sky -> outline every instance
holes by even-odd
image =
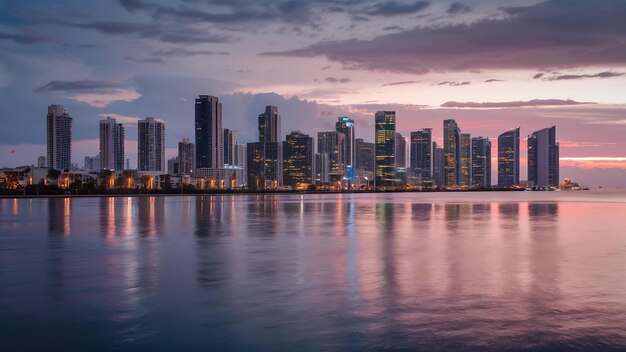
[[[0,0],[0,168],[35,163],[38,155],[45,155],[45,118],[48,104],[62,104],[73,118],[73,162],[82,167],[84,157],[98,154],[98,121],[109,115],[126,124],[126,155],[135,165],[137,144],[136,121],[151,115],[166,122],[166,154],[173,157],[179,140],[194,137],[194,99],[201,94],[218,96],[223,105],[223,127],[238,130],[240,143],[256,141],[256,119],[266,105],[277,105],[282,116],[282,135],[296,129],[312,135],[333,129],[338,116],[350,116],[356,120],[356,136],[372,142],[374,113],[379,110],[396,110],[398,131],[405,136],[420,128],[433,128],[434,140],[441,143],[443,119],[455,118],[463,132],[492,139],[493,158],[497,157],[497,135],[512,128],[522,127],[522,179],[526,178],[526,137],[535,130],[556,125],[561,157],[561,177],[570,177],[586,186],[626,187],[626,0],[524,0],[408,1],[394,0],[94,0],[22,1]]]

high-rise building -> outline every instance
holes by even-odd
[[[264,112],[258,116],[258,120],[259,142],[279,142],[281,126],[281,119],[276,106],[267,105]]]
[[[461,132],[455,120],[451,119],[448,119],[443,121],[444,137],[444,152],[445,156],[444,173],[444,185],[450,187],[459,185],[461,177]]]
[[[355,131],[354,120],[347,117],[339,117],[336,123],[336,131],[344,134],[345,138],[345,144],[344,159],[346,167],[346,173],[349,178],[354,177],[353,172],[356,168],[356,144]]]
[[[344,177],[346,168],[345,157],[346,139],[343,133],[335,131],[331,131],[327,132],[318,132],[318,145],[317,152],[321,154],[324,153],[328,155],[330,166],[330,175],[331,181],[336,181],[340,180]]]
[[[401,135],[400,133],[396,132],[395,137],[395,145],[394,149],[396,168],[406,168],[406,155],[407,143],[406,138]]]
[[[266,106],[265,112],[258,116],[258,120],[259,142],[248,143],[247,148],[246,166],[248,189],[253,190],[275,189],[282,186],[283,166],[282,143],[279,142],[280,128],[280,117],[277,106]]]
[[[124,170],[125,153],[124,152],[124,142],[125,138],[124,127],[121,123],[117,123],[116,119],[108,117],[104,120],[101,120],[99,125],[100,139],[100,169],[113,170],[120,171]]]
[[[224,144],[222,126],[222,106],[217,97],[205,95],[201,95],[195,101],[195,128],[196,168],[211,169],[221,169],[224,165]]]
[[[72,139],[72,119],[69,114],[65,111],[63,105],[48,105],[47,122],[47,164],[48,168],[59,170],[70,169],[72,153],[71,149]]]
[[[43,168],[47,167],[46,158],[45,156],[39,156],[37,159],[37,167],[42,168]]]
[[[356,160],[356,169],[362,171],[366,171],[374,173],[375,169],[375,143],[366,142],[361,138],[355,138]]]
[[[437,186],[445,186],[445,153],[443,147],[438,147],[436,142],[433,142],[433,148],[432,146],[433,154],[433,183]]]
[[[472,165],[471,172],[471,186],[486,188],[491,186],[491,143],[488,138],[480,137],[471,138],[471,148],[472,152],[471,161]]]
[[[556,140],[556,126],[552,127],[533,132],[528,138],[528,182],[529,186],[546,186],[559,187],[559,144]]]
[[[325,183],[330,182],[330,162],[329,157],[327,153],[315,153],[315,163],[316,181],[318,182]]]
[[[395,111],[378,111],[375,115],[375,187],[392,187],[396,185],[397,181],[395,171],[396,171],[395,150],[396,116]]]
[[[242,170],[242,184],[247,185],[247,164],[246,160],[247,156],[246,149],[246,145],[242,144],[237,144],[235,148],[236,151],[235,156],[235,166],[241,168]]]
[[[432,129],[426,128],[410,133],[410,167],[415,175],[417,177],[422,180],[428,180],[432,179]]]
[[[179,165],[178,170],[180,176],[193,175],[195,170],[195,145],[190,142],[188,138],[183,138],[181,142],[178,143],[178,159]]]
[[[146,119],[138,121],[138,171],[152,171],[165,172],[165,126],[163,122],[157,120],[152,117],[147,117]]]
[[[286,137],[286,141],[283,142],[283,163],[284,167],[283,184],[295,188],[300,184],[313,184],[315,175],[314,172],[314,149],[313,138],[298,131],[293,131]]]
[[[460,174],[459,185],[464,186],[469,186],[471,181],[471,172],[472,168],[471,159],[471,138],[470,134],[462,133],[460,141],[461,141],[460,154]]]
[[[498,186],[503,187],[518,185],[520,180],[520,129],[519,127],[503,133],[498,136]]]
[[[237,136],[237,132],[229,129],[225,128],[223,130],[224,138],[223,136],[224,146],[224,165],[234,165],[236,151],[235,149],[238,142]]]
[[[100,156],[99,154],[92,157],[86,156],[84,158],[84,165],[83,169],[86,171],[100,171]]]

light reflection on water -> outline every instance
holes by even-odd
[[[534,194],[518,193],[318,195],[231,195],[184,197],[0,199],[0,340],[12,350],[93,349],[150,350],[210,349],[215,350],[504,350],[626,350],[626,198],[625,194],[564,193]]]

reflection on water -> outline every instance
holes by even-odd
[[[493,350],[626,350],[626,238],[623,234],[626,197],[580,199],[569,195],[525,195],[504,196],[476,194],[448,195],[373,194],[367,195],[256,195],[244,196],[60,198],[0,201],[0,340],[12,350],[78,349],[165,350],[204,349],[221,350]],[[37,331],[38,339],[25,338]],[[64,337],[72,330],[71,341]]]

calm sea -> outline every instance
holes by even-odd
[[[231,195],[183,197],[0,199],[0,348],[4,351],[88,351],[110,350],[135,351],[400,351],[626,351],[626,193],[591,192],[527,192],[325,195]]]

